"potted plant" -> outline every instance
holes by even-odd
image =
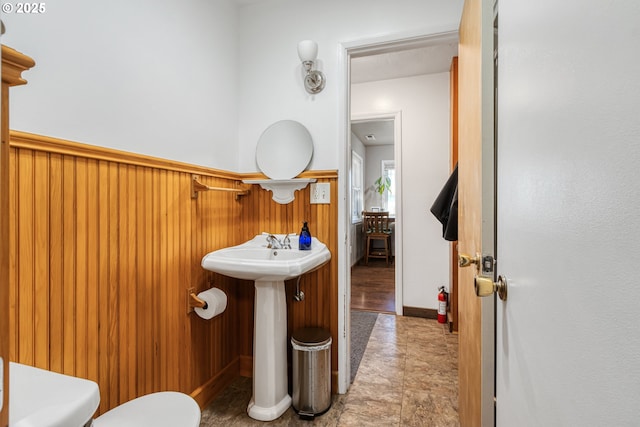
[[[374,185],[376,190],[379,194],[381,196],[384,194],[385,190],[391,192],[391,179],[387,176],[380,176],[374,183]]]
[[[380,176],[374,183],[375,190],[379,194],[380,202],[381,206],[384,206],[383,196],[385,191],[389,191],[391,194],[391,179],[387,176]]]

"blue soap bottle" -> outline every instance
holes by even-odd
[[[300,232],[299,239],[299,250],[310,250],[311,248],[311,235],[308,228],[307,222],[303,222],[303,226]]]

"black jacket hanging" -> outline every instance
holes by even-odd
[[[443,239],[450,241],[456,241],[458,237],[458,166],[456,163],[454,170],[431,207],[430,212],[436,217],[443,227]]]

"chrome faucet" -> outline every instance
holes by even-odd
[[[279,249],[291,249],[290,239],[288,235],[284,237],[283,241],[280,241],[277,237],[272,234],[269,234],[266,239],[268,244],[268,248]]]
[[[266,239],[268,243],[268,248],[278,249],[282,249],[283,245],[281,241],[275,236],[273,234],[269,234]]]

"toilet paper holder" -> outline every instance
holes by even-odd
[[[196,307],[207,309],[208,307],[207,302],[198,297],[195,292],[195,288],[189,288],[187,291],[188,295],[187,300],[188,301],[187,308],[187,312],[189,313],[193,312]]]

